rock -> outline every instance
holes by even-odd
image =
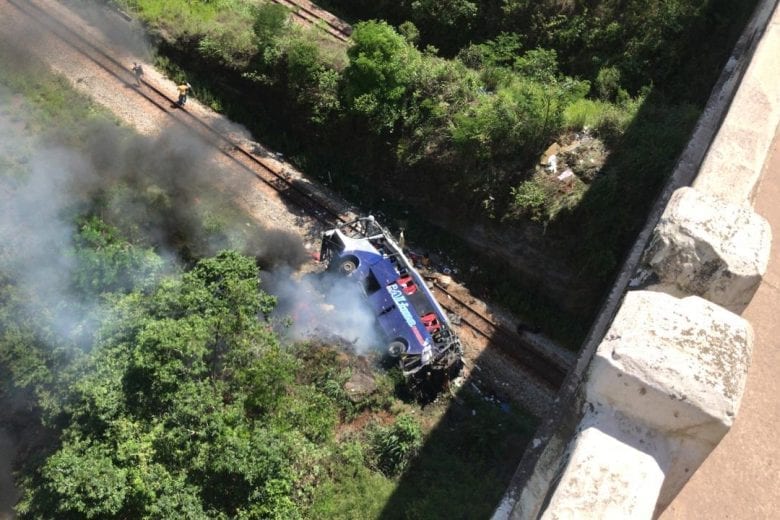
[[[353,374],[345,384],[344,387],[348,397],[352,402],[357,403],[361,401],[376,391],[377,387],[375,380],[370,374],[358,371]]]
[[[771,242],[771,230],[766,220],[747,207],[733,205],[686,187],[678,190],[674,193],[654,232],[652,240],[644,256],[644,266],[657,276],[660,283],[672,285],[684,293],[700,296],[735,312],[742,312],[757,289],[766,270],[769,258]]]
[[[448,275],[438,275],[436,279],[443,287],[448,287],[452,282],[452,277]]]
[[[601,170],[608,156],[604,143],[597,139],[589,137],[585,137],[580,141],[576,141],[568,147],[561,151],[561,158],[564,164],[568,165],[575,175],[585,182],[592,182]]]
[[[354,402],[359,402],[369,395],[371,395],[377,388],[375,380],[368,375],[361,373],[357,373],[350,378],[345,384],[345,389],[349,398]]]
[[[547,148],[540,158],[540,165],[547,167],[549,164],[550,158],[554,156],[561,150],[561,146],[556,141]]]

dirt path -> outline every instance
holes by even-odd
[[[777,429],[780,424],[780,323],[777,314],[780,302],[780,195],[780,128],[773,145],[765,165],[764,177],[759,185],[754,205],[756,211],[767,219],[772,227],[774,238],[768,271],[757,293],[743,315],[752,324],[755,335],[755,345],[745,393],[733,428],[699,469],[661,517],[662,520],[693,519],[780,519],[780,446]]]

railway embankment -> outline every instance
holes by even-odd
[[[752,210],[752,200],[780,119],[780,87],[775,80],[780,72],[776,57],[780,51],[780,12],[775,1],[762,1],[729,59],[689,142],[630,253],[591,330],[576,365],[565,382],[556,412],[542,424],[493,518],[650,518],[660,515],[730,429],[739,410],[751,359],[754,337],[750,323],[739,315],[750,301],[767,269],[772,233],[767,221]]]

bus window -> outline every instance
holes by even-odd
[[[364,280],[364,290],[367,295],[371,295],[375,293],[381,289],[381,286],[375,276],[374,273],[369,270],[368,274]]]

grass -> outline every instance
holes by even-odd
[[[391,479],[365,465],[370,453],[361,435],[341,441],[337,463],[332,470],[330,479],[318,488],[309,510],[309,518],[357,519],[378,518],[386,519],[405,518],[416,519],[439,518],[488,518],[496,507],[518,463],[530,436],[536,426],[535,422],[521,412],[487,400],[465,387],[453,398],[443,399],[422,409],[416,407],[414,415],[425,427],[425,444],[402,475]]]
[[[237,18],[250,20],[253,3],[239,0],[184,1],[178,0],[115,0],[116,4],[123,8],[136,12],[143,21],[160,23],[165,27],[175,30],[177,34],[191,34],[205,33],[209,27],[214,21],[225,17],[226,13],[230,13]]]
[[[0,77],[0,85],[6,87],[10,95],[20,96],[21,103],[10,103],[8,110],[15,111],[16,115],[8,114],[13,117],[23,118],[29,134],[44,133],[55,129],[70,143],[77,143],[86,122],[102,119],[116,121],[115,117],[106,109],[98,105],[88,97],[74,90],[64,77],[51,73],[47,66],[35,57],[27,55],[8,42],[0,40],[0,67],[4,72]]]
[[[643,101],[642,97],[637,99],[629,101],[623,106],[599,100],[583,99],[578,100],[567,107],[564,113],[565,127],[576,131],[583,128],[602,129],[609,125],[620,132],[624,131],[634,118]]]

